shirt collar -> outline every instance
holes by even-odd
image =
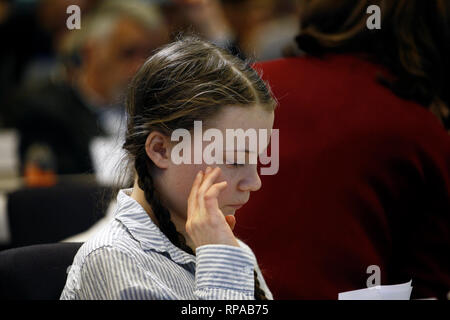
[[[195,256],[185,252],[171,243],[169,239],[162,232],[151,219],[141,205],[131,197],[132,188],[120,190],[117,196],[117,202],[118,206],[115,216],[116,219],[122,222],[131,234],[141,245],[144,250],[155,250],[164,253],[168,253],[173,261],[179,264],[195,263]]]

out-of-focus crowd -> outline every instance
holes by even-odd
[[[115,202],[111,200],[111,186],[130,186],[130,172],[119,166],[128,164],[122,149],[126,119],[125,106],[127,87],[133,75],[154,50],[184,35],[194,35],[227,49],[234,55],[255,62],[253,66],[269,86],[278,103],[273,127],[280,130],[279,170],[276,175],[261,176],[262,187],[239,212],[234,233],[252,248],[275,299],[337,299],[338,293],[368,287],[368,269],[379,267],[381,284],[397,284],[413,280],[412,298],[449,299],[450,277],[450,223],[450,117],[449,104],[450,6],[447,0],[143,0],[0,0],[0,201],[0,249],[68,240],[82,243],[113,218]],[[379,8],[379,28],[369,28],[367,22],[371,15],[367,10],[373,4]],[[78,11],[66,10],[74,4],[80,9],[80,29],[70,29]],[[94,186],[72,183],[79,178],[94,182]],[[2,296],[12,297],[8,288]],[[34,269],[27,273],[37,278]],[[7,270],[16,269],[5,263]]]
[[[85,174],[102,171],[97,167],[99,150],[104,144],[94,143],[97,137],[118,137],[124,128],[124,94],[129,80],[142,63],[157,48],[183,35],[196,35],[228,49],[238,56],[256,61],[281,57],[283,49],[293,40],[299,26],[296,1],[254,0],[133,0],[129,1],[101,0],[36,0],[32,1],[0,1],[0,33],[2,41],[0,52],[0,126],[3,130],[4,168],[1,176],[11,176],[12,172],[25,177],[26,185],[52,185],[55,180],[54,174],[61,175]],[[75,18],[68,7],[78,5],[80,16]],[[71,29],[69,21],[77,18],[80,29]],[[14,134],[3,129],[15,129]],[[17,153],[10,151],[17,148]]]

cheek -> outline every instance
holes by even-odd
[[[239,168],[236,168],[232,166],[226,164],[222,164],[217,166],[221,168],[220,182],[221,181],[226,181],[230,185],[234,184],[239,180],[240,172]]]
[[[222,191],[219,196],[219,205],[230,204],[232,204],[231,203],[233,199],[233,194],[234,194],[237,187],[238,176],[235,168],[229,168],[225,165],[220,165],[221,169],[221,174],[218,179],[217,182],[227,181],[227,188]]]
[[[173,166],[170,171],[170,178],[166,181],[171,181],[167,187],[169,188],[168,193],[170,196],[173,207],[178,212],[187,214],[187,206],[188,198],[191,192],[192,186],[197,173],[201,170],[205,170],[207,166],[199,165],[184,165],[180,166],[174,165]]]
[[[227,187],[219,193],[218,199],[219,207],[226,204],[230,204],[233,199],[233,194],[236,187],[236,182],[238,177],[235,169],[229,168],[225,165],[212,165],[211,168],[220,167],[221,169],[221,173],[216,179],[213,184],[219,183],[225,181],[227,182]],[[177,177],[180,182],[180,194],[183,194],[183,198],[186,200],[186,204],[191,191],[193,182],[197,174],[201,169],[204,173],[208,165],[206,164],[202,164],[200,165],[189,165],[183,170],[179,170],[181,171]]]
[[[177,212],[183,212],[187,214],[187,203],[196,174],[201,170],[204,172],[209,165],[204,164],[199,165],[186,165],[178,166],[174,165],[171,169],[170,181],[171,181],[168,192],[170,195],[172,205]],[[237,170],[234,168],[229,168],[225,165],[218,165],[221,169],[221,173],[214,183],[218,183],[223,181],[227,181],[227,188],[221,191],[218,198],[219,207],[233,203],[235,200],[234,193],[237,188],[238,174]],[[216,167],[214,164],[212,168]]]
[[[104,49],[98,50],[96,51],[95,58],[95,64],[98,70],[100,70],[103,72],[108,72],[113,74],[114,72],[114,68],[111,68],[112,63],[116,62],[112,59],[111,55],[111,51],[106,48],[102,48]],[[104,78],[108,78],[109,76],[107,77],[102,77]]]

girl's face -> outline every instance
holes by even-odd
[[[221,170],[221,174],[215,182],[227,181],[227,188],[220,193],[218,200],[219,206],[224,215],[233,215],[238,208],[250,200],[250,192],[259,190],[262,184],[257,171],[257,164],[249,164],[249,156],[251,152],[260,154],[266,149],[269,142],[274,120],[274,113],[267,111],[260,106],[242,107],[232,106],[223,108],[219,114],[202,126],[203,133],[210,128],[215,128],[222,132],[224,157],[223,164],[216,164],[208,165],[212,168],[219,166]],[[156,182],[170,212],[178,218],[186,220],[187,214],[187,203],[194,179],[199,170],[205,171],[208,166],[202,158],[202,164],[184,164],[176,165],[171,161],[167,169],[161,171]],[[228,150],[226,144],[226,129],[240,129],[255,129],[258,138],[256,147],[249,145],[249,138],[245,139],[245,150],[240,151],[236,141],[233,149]],[[239,153],[245,153],[245,164],[230,164],[226,159],[226,154],[234,154],[235,163]],[[191,133],[192,137],[191,150],[194,150],[194,144],[198,143],[204,149],[212,143],[208,141],[203,142],[201,137],[197,137],[197,141],[194,141],[195,135]],[[261,129],[265,129],[266,138],[265,143],[260,147],[259,133]],[[191,152],[193,160],[194,152]]]

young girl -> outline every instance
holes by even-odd
[[[175,164],[170,157],[176,142],[171,140],[172,131],[181,128],[193,132],[194,121],[202,121],[203,128],[215,128],[225,135],[226,129],[265,129],[268,133],[273,126],[275,103],[265,84],[249,65],[212,44],[193,38],[186,38],[164,47],[146,61],[131,83],[127,101],[128,123],[124,147],[134,165],[135,177],[133,188],[120,190],[117,198],[118,208],[113,221],[81,247],[74,260],[61,299],[269,299],[273,298],[259,270],[253,253],[246,245],[233,236],[234,212],[249,200],[250,192],[258,190],[261,186],[256,164],[227,163],[228,156],[244,153],[246,159],[255,150],[248,146],[246,151],[237,148],[224,150],[224,164]],[[199,141],[191,141],[192,150]],[[203,151],[206,144],[200,141]]]

